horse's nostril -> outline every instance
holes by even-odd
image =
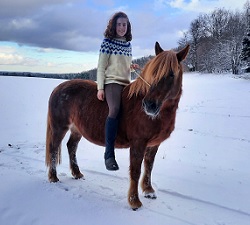
[[[148,108],[154,110],[156,107],[157,109],[157,104],[153,101],[147,101],[146,104]]]
[[[155,102],[151,102],[151,108],[154,110],[158,107],[156,103]]]

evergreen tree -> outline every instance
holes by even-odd
[[[241,56],[242,60],[246,62],[246,67],[247,65],[246,72],[250,72],[250,14],[249,1],[248,3],[247,1],[248,5],[246,3],[246,9],[247,7],[246,11],[247,21],[247,33],[242,42],[242,51]]]

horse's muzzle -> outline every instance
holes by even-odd
[[[155,102],[157,101],[147,100],[143,100],[142,103],[143,108],[146,114],[154,118],[157,116],[158,116],[158,115],[160,111],[161,103]]]

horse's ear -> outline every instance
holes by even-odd
[[[190,45],[187,45],[186,47],[177,53],[177,58],[179,62],[183,61],[186,57],[189,51],[190,47]]]
[[[164,51],[161,47],[159,43],[157,41],[155,44],[155,54],[157,55],[162,52]]]

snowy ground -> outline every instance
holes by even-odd
[[[0,114],[1,118],[0,135],[0,225],[64,225],[68,224],[83,225],[132,225],[136,224],[151,225],[250,225],[250,115],[250,80],[236,79],[229,75],[209,75],[185,74],[183,88],[183,94],[177,114],[176,128],[171,137],[162,144],[158,152],[153,173],[153,184],[157,192],[158,199],[151,200],[141,197],[144,206],[136,212],[131,210],[127,203],[129,155],[127,149],[117,150],[117,158],[120,168],[117,172],[106,171],[103,161],[103,148],[94,145],[84,140],[80,142],[78,153],[78,160],[80,168],[85,176],[85,180],[73,180],[70,174],[67,151],[64,140],[62,153],[63,159],[62,164],[58,168],[60,183],[52,184],[47,181],[47,169],[44,162],[45,152],[45,137],[47,106],[47,102],[52,89],[63,80],[9,77],[0,77]]]

